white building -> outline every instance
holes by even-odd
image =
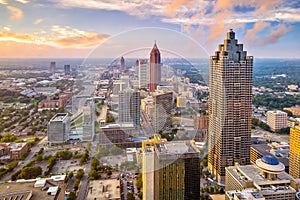
[[[139,85],[138,83],[140,89],[141,88],[148,88],[149,80],[150,78],[149,73],[150,75],[149,66],[147,63],[147,59],[140,59],[139,62],[138,71]]]
[[[268,111],[266,115],[267,117],[267,123],[270,127],[272,131],[277,131],[282,128],[286,128],[287,126],[287,113],[277,110],[273,110],[275,111]]]

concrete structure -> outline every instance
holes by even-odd
[[[139,60],[138,61],[138,75],[139,81],[138,85],[139,89],[144,88],[146,89],[149,88],[150,71],[149,67],[147,63],[147,59],[141,59]]]
[[[65,113],[58,113],[49,121],[48,126],[48,142],[51,144],[59,143],[63,143],[67,141],[69,136],[70,130],[70,117]]]
[[[300,126],[296,126],[295,128],[291,128],[290,131],[290,169],[289,171],[290,175],[294,177],[295,178],[300,178]]]
[[[50,62],[50,73],[54,74],[56,69],[56,62]]]
[[[163,130],[167,128],[170,128],[172,123],[171,120],[171,112],[173,105],[173,93],[171,92],[167,92],[169,93],[157,93],[153,94],[153,112],[150,111],[149,114],[150,112],[151,123],[154,130],[154,133],[159,133],[160,130]]]
[[[239,44],[235,37],[235,33],[230,29],[224,42],[224,44],[220,44],[214,56],[210,56],[209,106],[209,118],[208,149],[208,166],[210,171],[215,177],[218,183],[224,184],[225,178],[225,167],[234,165],[237,162],[243,165],[250,163],[251,125],[252,86],[253,56],[247,56],[247,51],[243,51],[243,44]]]
[[[122,56],[120,60],[120,71],[124,71],[125,67],[125,60],[123,56]]]
[[[158,48],[157,49],[156,41],[154,45],[154,46],[151,51],[150,56],[150,92],[155,92],[156,87],[160,84],[161,80],[161,61],[160,52]]]
[[[3,160],[7,160],[9,159],[14,160],[18,160],[22,158],[24,154],[28,152],[29,148],[28,144],[25,142],[21,142],[23,143],[0,143],[0,161]]]
[[[287,113],[279,110],[275,110],[273,111],[268,111],[266,114],[267,120],[267,124],[270,126],[271,130],[276,132],[282,128],[286,128],[287,126]]]
[[[178,200],[191,199],[199,199],[200,193],[200,163],[199,152],[191,145],[190,141],[186,141],[168,142],[161,139],[159,135],[155,135],[153,140],[143,141],[142,145],[143,157],[142,167],[143,171],[142,178],[143,176],[143,199],[148,200],[155,200],[174,199]]]
[[[65,75],[70,75],[71,73],[71,69],[70,65],[64,65],[64,71]]]
[[[209,125],[209,118],[208,114],[204,113],[201,113],[194,116],[194,129],[197,130],[207,130]]]
[[[264,156],[274,156],[280,162],[284,164],[285,166],[285,170],[288,174],[289,172],[289,145],[287,144],[269,143],[271,144],[252,144],[250,150],[250,160],[251,164],[255,164],[257,160],[263,157]]]
[[[95,104],[93,100],[88,100],[85,104],[82,109],[83,113],[83,120],[82,124],[83,130],[82,137],[82,141],[93,141],[93,140],[95,133]]]
[[[271,200],[275,199],[294,200],[298,186],[295,180],[289,175],[284,171],[285,166],[281,163],[274,157],[270,156],[265,156],[256,161],[256,165],[248,165],[242,166],[238,165],[226,167],[226,184],[225,188],[226,194],[226,200],[254,199],[263,200]]]
[[[89,186],[88,188],[86,200],[95,200],[97,199],[102,200],[110,199],[115,200],[119,200],[121,199],[120,184],[120,180],[114,179],[108,179],[104,180],[93,180],[89,182]]]
[[[176,106],[179,108],[186,108],[187,102],[187,98],[183,96],[178,96],[176,99]]]
[[[119,118],[118,116],[119,123],[132,123],[137,127],[141,126],[140,125],[140,92],[136,90],[130,89],[129,88],[120,92],[119,93],[119,108],[118,112]]]

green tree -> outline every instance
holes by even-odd
[[[68,200],[76,200],[76,194],[74,192],[70,192],[69,197],[68,195]]]
[[[136,186],[139,191],[141,189],[143,185],[142,178],[142,174],[138,174],[136,180]]]
[[[126,197],[127,199],[128,200],[135,200],[135,198],[133,194],[131,193],[127,193]]]
[[[99,164],[99,160],[96,158],[94,158],[91,163],[91,167],[92,171],[94,168],[96,170]]]
[[[23,168],[20,174],[19,173],[20,178],[25,179],[33,179],[41,175],[42,175],[42,168],[39,166],[36,166],[32,167],[27,167]]]
[[[90,171],[89,175],[89,179],[91,180],[95,180],[99,178],[100,177],[98,172],[94,169]]]
[[[84,174],[84,170],[83,169],[79,169],[76,174],[76,179],[82,180],[80,179],[82,178]]]
[[[120,148],[115,145],[110,149],[110,153],[113,155],[119,155],[123,153],[121,152],[123,152],[121,148]]]
[[[75,175],[74,174],[72,171],[68,173],[68,178],[71,179],[73,179],[71,178]]]

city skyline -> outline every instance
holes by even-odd
[[[194,40],[211,55],[215,46],[229,28],[233,28],[238,33],[240,41],[247,45],[247,50],[250,54],[260,58],[299,58],[300,49],[297,44],[300,28],[299,1],[286,2],[281,0],[266,2],[256,0],[246,1],[187,1],[176,0],[172,2],[148,1],[137,2],[125,1],[112,1],[108,2],[91,0],[82,2],[75,0],[59,1],[55,0],[41,1],[19,0],[12,1],[0,0],[0,7],[0,41],[1,45],[0,52],[1,57],[20,57],[24,58],[39,57],[86,57],[97,46],[108,39],[135,29],[150,27],[172,30],[182,34]],[[180,42],[173,47],[165,46],[158,39],[161,49],[174,49],[183,46]],[[115,46],[111,45],[106,51],[114,57]],[[149,41],[150,34],[139,36]],[[150,47],[153,39],[150,43],[142,46]],[[27,52],[19,51],[19,49],[27,49]],[[186,51],[192,54],[192,49]],[[129,45],[128,50],[132,50]],[[136,43],[131,39],[130,42]],[[163,31],[162,35],[167,33]]]

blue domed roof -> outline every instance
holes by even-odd
[[[278,165],[279,163],[277,159],[278,158],[274,158],[276,157],[269,155],[265,155],[267,156],[264,156],[260,159],[265,163],[271,165]]]

